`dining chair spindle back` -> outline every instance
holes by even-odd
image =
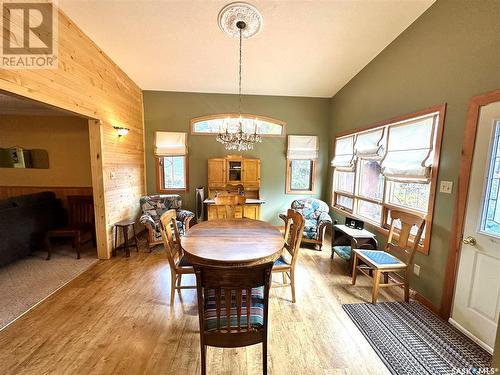
[[[177,226],[176,216],[177,214],[176,210],[172,209],[162,214],[160,218],[161,226],[161,232],[165,249],[170,266],[171,278],[171,286],[170,305],[173,306],[176,289],[180,294],[180,289],[193,289],[197,287],[193,285],[182,286],[182,275],[187,274],[194,274],[194,269],[184,256],[184,254],[180,242],[180,235]]]
[[[409,302],[409,281],[411,273],[411,267],[416,252],[418,248],[425,225],[425,219],[416,215],[396,210],[390,210],[391,219],[392,219],[387,242],[385,247],[385,251],[360,249],[353,249],[354,254],[352,278],[352,284],[355,285],[358,271],[368,276],[373,278],[372,303],[376,303],[379,287],[403,286],[404,290],[404,301]],[[389,276],[391,273],[395,281],[390,283]],[[413,227],[417,228],[416,232],[412,235],[411,231]],[[380,283],[380,276],[383,276],[384,282]],[[363,261],[364,265],[358,265],[359,261]]]
[[[302,215],[292,209],[288,209],[286,217],[286,223],[284,235],[285,242],[282,254],[275,262],[272,271],[274,273],[282,273],[282,284],[277,286],[291,287],[292,297],[292,303],[296,302],[295,293],[295,269],[299,255],[302,238],[302,234],[304,229],[304,219]],[[290,282],[288,283],[287,277]]]
[[[217,219],[232,219],[236,218],[237,207],[241,207],[241,213],[244,218],[244,205],[246,200],[245,196],[235,195],[221,195],[223,196],[218,196],[214,198],[215,206],[217,206],[215,211]],[[223,210],[219,210],[220,205],[225,208]]]
[[[198,307],[200,330],[201,356],[201,369],[202,375],[206,375],[206,356],[207,346],[231,348],[251,345],[262,343],[263,374],[267,374],[267,336],[269,291],[272,263],[240,267],[217,267],[198,265],[194,265],[197,283]]]

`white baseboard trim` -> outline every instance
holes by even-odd
[[[469,338],[480,346],[491,354],[493,354],[493,348],[488,345],[475,336],[450,317],[449,319],[449,323],[451,324],[461,332]]]

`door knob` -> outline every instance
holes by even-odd
[[[475,238],[471,236],[469,236],[465,238],[464,237],[463,242],[465,244],[475,246],[477,242]]]

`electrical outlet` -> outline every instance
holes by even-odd
[[[442,193],[452,194],[453,185],[453,182],[451,181],[441,181],[440,183],[440,187],[439,191]]]
[[[413,273],[417,276],[421,275],[420,274],[420,266],[416,264],[414,264]]]

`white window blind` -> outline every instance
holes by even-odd
[[[186,137],[187,133],[183,132],[166,132],[156,131],[155,134],[155,147],[154,151],[156,156],[160,157],[167,156],[179,156],[187,154],[187,146]]]
[[[335,152],[334,157],[331,162],[331,166],[335,167],[339,170],[353,170],[354,166],[354,135],[345,137],[337,138],[335,142]]]
[[[287,159],[293,160],[294,159],[301,159],[314,160],[318,159],[319,150],[318,137],[316,136],[305,136],[289,135],[288,140]]]
[[[387,151],[381,163],[382,169],[382,173],[386,178],[401,180],[429,180],[433,157],[433,151],[435,128],[437,115],[433,115],[416,120],[409,123],[390,125],[387,130],[388,132]]]
[[[383,155],[384,149],[383,139],[384,133],[384,128],[379,128],[377,129],[357,134],[355,145],[354,148],[356,157],[361,157],[367,159],[381,159]]]

